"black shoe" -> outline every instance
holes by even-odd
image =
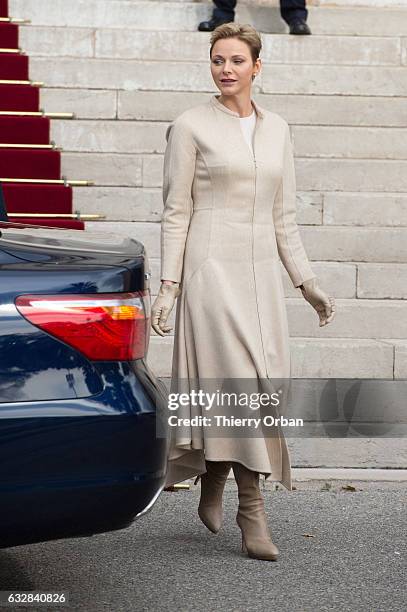
[[[199,24],[198,29],[200,31],[205,31],[207,32],[212,31],[221,24],[233,22],[233,18],[231,19],[223,19],[212,16],[212,18],[211,19],[207,21],[203,21]]]
[[[289,32],[290,34],[301,35],[310,35],[311,31],[307,23],[303,20],[298,20],[288,25],[290,26],[289,27]]]

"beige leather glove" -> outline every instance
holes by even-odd
[[[157,296],[152,306],[151,313],[151,323],[152,327],[159,335],[164,336],[172,330],[172,327],[166,325],[167,320],[174,306],[176,298],[180,295],[181,291],[178,283],[171,284],[161,283],[161,285]]]
[[[328,297],[318,286],[317,278],[312,278],[299,286],[305,299],[309,302],[318,313],[320,321],[318,326],[323,326],[329,323],[333,320],[335,313],[335,302],[333,297]]]

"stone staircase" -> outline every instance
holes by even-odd
[[[305,246],[322,286],[337,299],[336,321],[320,329],[315,314],[283,270],[292,346],[293,377],[407,378],[407,0],[361,0],[347,0],[308,2],[311,37],[290,36],[279,15],[278,2],[250,1],[239,5],[236,21],[249,22],[263,31],[263,67],[253,93],[259,104],[282,115],[291,126],[295,149],[298,198],[298,221]],[[75,201],[81,212],[106,214],[107,222],[87,223],[87,230],[108,230],[127,234],[144,241],[151,261],[153,298],[158,288],[162,166],[167,124],[185,109],[215,94],[208,63],[209,34],[196,32],[197,23],[211,14],[211,3],[114,0],[52,0],[9,0],[11,16],[31,19],[31,25],[21,28],[21,46],[31,57],[31,78],[46,82],[40,96],[48,112],[62,108],[75,114],[76,120],[54,122],[52,138],[63,146],[63,173],[94,180],[95,187],[76,189]],[[172,338],[151,337],[149,362],[160,376],[170,376]]]

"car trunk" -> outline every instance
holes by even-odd
[[[90,234],[67,230],[59,230],[5,223],[0,224],[0,402],[14,402],[85,397],[99,393],[104,386],[92,360],[67,343],[38,328],[23,317],[16,307],[16,299],[21,295],[49,296],[89,296],[103,294],[115,295],[143,292],[149,289],[149,278],[148,264],[143,245],[136,241],[119,235],[98,233]]]

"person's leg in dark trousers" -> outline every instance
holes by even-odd
[[[312,34],[306,22],[308,16],[308,12],[306,8],[306,0],[280,0],[280,11],[282,19],[290,26],[290,34]]]
[[[220,24],[234,21],[235,14],[236,0],[214,0],[215,8],[214,8],[212,16],[210,20],[201,22],[198,27],[198,31],[213,31]]]
[[[297,20],[302,20],[306,21],[308,16],[308,12],[306,8],[305,0],[280,0],[280,8],[281,16],[286,23],[289,24]]]
[[[284,20],[290,27],[290,34],[312,34],[306,22],[308,16],[308,12],[306,8],[305,0],[280,0],[280,9],[281,15]],[[214,0],[215,7],[211,19],[200,23],[198,27],[198,31],[213,31],[218,25],[229,22],[234,21],[235,15],[235,9],[237,0]]]
[[[215,7],[213,11],[213,16],[218,19],[230,21],[234,21],[235,14],[236,0],[214,0]]]

